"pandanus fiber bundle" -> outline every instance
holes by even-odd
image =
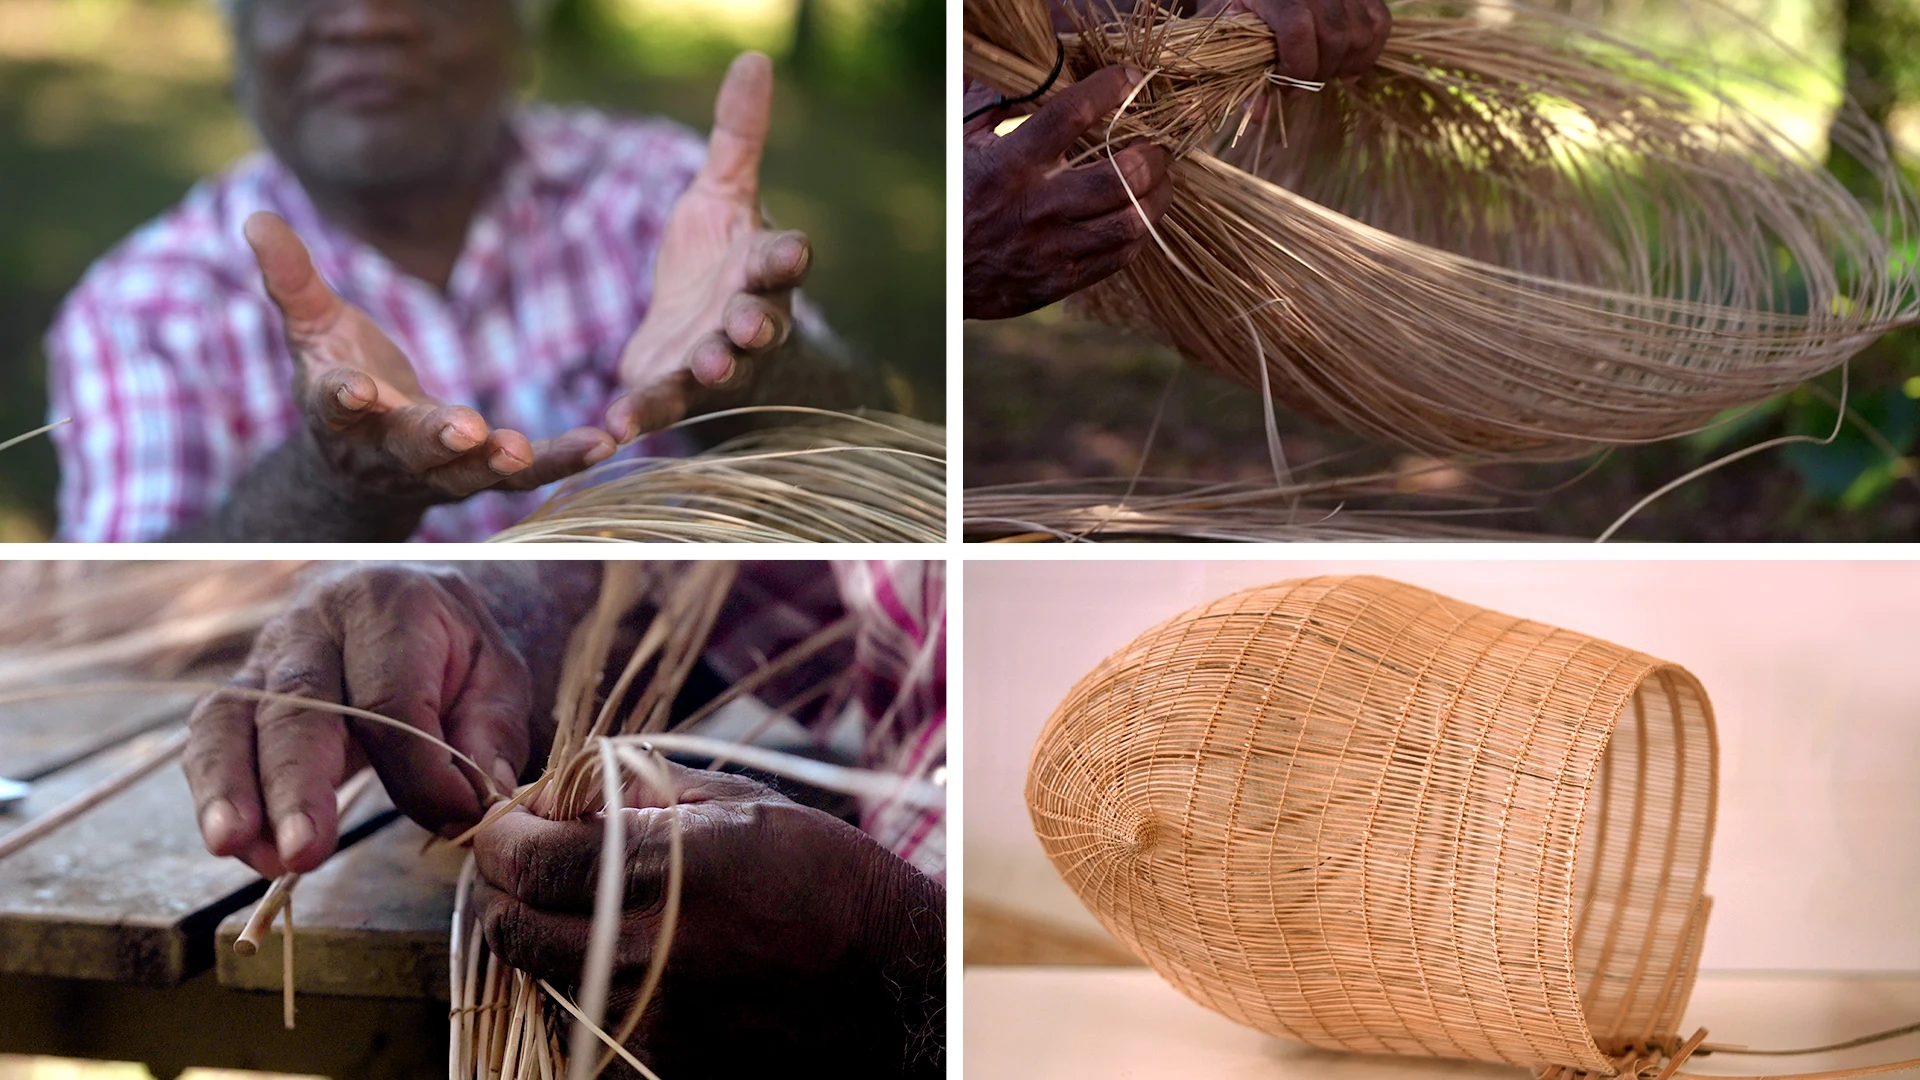
[[[965,0],[966,72],[1010,97],[1041,86],[1064,49],[1064,70],[1041,101],[1102,66],[1125,62],[1149,75],[1134,97],[1083,141],[1077,160],[1095,160],[1139,137],[1172,149],[1174,198],[1139,259],[1080,298],[1094,316],[1148,329],[1191,359],[1304,414],[1432,455],[1564,457],[1696,431],[1725,410],[1757,402],[1842,364],[1885,331],[1920,321],[1913,195],[1879,130],[1847,103],[1832,126],[1833,147],[1857,160],[1877,190],[1865,203],[1757,111],[1737,101],[1725,70],[1704,73],[1618,41],[1571,17],[1510,2],[1451,8],[1428,0],[1393,3],[1394,27],[1378,65],[1351,85],[1279,90],[1271,30],[1252,16],[1179,20],[1150,7],[1056,35],[1042,0]]]
[[[900,415],[837,413],[802,407],[762,406],[697,417],[691,424],[742,414],[780,415],[784,423],[732,438],[703,453],[683,458],[620,458],[605,463],[565,483],[527,519],[492,538],[497,542],[942,542],[945,528],[945,443],[941,428]]]
[[[1052,862],[1104,926],[1187,996],[1243,1024],[1329,1049],[1475,1059],[1600,1076],[1628,1075],[1683,1050],[1678,1028],[1693,984],[1710,901],[1702,892],[1714,824],[1717,749],[1708,695],[1687,671],[1640,652],[1375,577],[1324,577],[1253,588],[1190,611],[1149,630],[1082,679],[1049,719],[1032,758],[1026,794],[1034,828]]]

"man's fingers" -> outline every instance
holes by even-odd
[[[1269,4],[1261,9],[1260,15],[1275,35],[1277,58],[1276,69],[1279,74],[1300,80],[1316,80],[1321,67],[1316,20],[1302,1],[1284,4]]]
[[[449,696],[472,661],[471,642],[463,628],[449,625],[450,615],[439,602],[414,603],[403,593],[353,607],[357,620],[344,628],[341,659],[345,686],[355,704],[444,741],[441,717]],[[354,735],[400,810],[430,830],[469,823],[478,819],[485,782],[457,763],[446,750],[403,730],[365,720],[349,719]]]
[[[1309,0],[1316,3],[1319,9],[1316,17],[1319,79],[1330,80],[1345,73],[1348,54],[1354,51],[1352,37],[1354,28],[1351,23],[1346,0]]]
[[[735,58],[726,75],[716,100],[714,127],[709,140],[707,155],[694,184],[716,190],[743,204],[758,203],[758,171],[769,129],[773,81],[772,61],[764,54],[748,51]]]
[[[796,229],[761,233],[754,240],[747,264],[747,289],[759,293],[781,292],[799,287],[803,282],[811,263],[811,245],[807,234]]]
[[[1383,0],[1358,0],[1359,15],[1370,36],[1370,44],[1354,61],[1351,66],[1355,75],[1363,73],[1374,66],[1382,54],[1391,34],[1392,15]]]
[[[423,473],[449,463],[487,442],[490,434],[487,422],[474,410],[465,406],[419,405],[403,406],[392,410],[383,421],[382,446],[407,472]]]
[[[678,422],[687,415],[691,378],[683,372],[645,389],[623,395],[610,406],[607,414],[608,430],[622,444],[630,442],[642,435],[660,430]]]
[[[690,351],[686,363],[686,369],[701,386],[716,387],[735,385],[744,380],[745,352],[734,345],[725,332],[717,331],[699,338]]]
[[[1137,70],[1115,65],[1100,70],[1062,91],[1014,131],[1005,136],[1000,144],[1005,150],[1034,165],[1043,165],[1060,159],[1099,121],[1117,108],[1142,76]]]
[[[523,475],[534,463],[535,451],[526,436],[509,429],[494,429],[481,445],[445,464],[420,474],[437,491],[453,498],[464,498],[477,492],[499,486],[507,480]]]
[[[1089,287],[1123,270],[1140,255],[1150,241],[1140,240],[1081,258],[1076,264],[1073,292]]]
[[[1129,204],[1098,218],[1073,225],[1068,253],[1076,262],[1121,248],[1149,242],[1151,234],[1148,223],[1158,221],[1171,203],[1174,186],[1170,181],[1163,181],[1159,186],[1140,194],[1140,210]]]
[[[268,295],[285,316],[290,332],[305,334],[325,329],[344,309],[344,303],[325,283],[314,267],[307,248],[290,226],[275,214],[257,211],[243,225],[243,233],[254,254]]]
[[[599,428],[581,426],[552,439],[540,440],[531,444],[532,462],[528,468],[501,481],[498,486],[505,490],[530,490],[576,474],[611,457],[617,448],[616,437]]]
[[[510,966],[560,986],[578,982],[591,929],[591,915],[542,910],[514,898],[480,880],[475,885],[473,898],[489,948]],[[658,923],[645,915],[630,914],[623,922],[615,953],[615,970],[644,968],[649,959]]]
[[[791,320],[787,310],[766,298],[750,293],[736,293],[727,301],[722,321],[726,338],[734,347],[751,354],[767,353],[785,343],[791,331]]]
[[[189,719],[190,737],[183,764],[195,805],[197,819],[207,851],[217,856],[242,856],[262,838],[265,815],[257,772],[254,704],[251,700],[217,693],[198,702]],[[235,678],[233,683],[256,688],[261,684],[257,673],[246,672]]]
[[[1034,208],[1036,212],[1071,222],[1097,219],[1122,208],[1130,208],[1129,189],[1137,200],[1167,180],[1169,158],[1164,148],[1142,141],[1126,147],[1109,160],[1098,160],[1058,174],[1038,194]]]
[[[605,827],[597,817],[564,822],[550,821],[533,814],[518,811],[505,814],[475,837],[474,853],[480,873],[494,886],[523,903],[545,911],[587,913],[594,911],[600,849]],[[647,910],[661,897],[667,870],[672,811],[654,807],[621,809],[625,840],[623,906],[630,910]],[[693,811],[683,808],[683,829]]]
[[[446,712],[448,741],[484,767],[501,794],[512,792],[531,754],[529,719],[532,708],[532,679],[524,659],[509,647],[489,616],[482,615],[489,625],[479,628],[480,639],[467,680]],[[476,605],[475,610],[484,613],[484,606]]]
[[[373,406],[379,401],[376,382],[364,372],[348,368],[334,368],[320,373],[309,382],[306,392],[305,411],[329,430],[339,431],[358,423],[374,412]]]
[[[276,851],[287,868],[304,872],[318,867],[336,847],[338,826],[334,792],[346,769],[347,734],[339,714],[292,704],[269,702],[257,706],[258,767]],[[343,699],[339,648],[317,619],[297,612],[276,640],[277,648],[260,662],[266,690],[336,703]]]

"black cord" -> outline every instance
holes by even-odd
[[[1065,58],[1064,41],[1057,40],[1057,55],[1051,72],[1040,86],[1028,94],[1015,98],[1008,98],[1003,95],[997,95],[995,100],[968,113],[963,118],[963,126],[996,109],[1031,102],[1039,98],[1053,86],[1063,71]]]

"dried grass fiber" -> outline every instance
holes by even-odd
[[[1278,91],[1271,34],[1256,18],[1178,19],[1151,12],[1056,37],[1041,0],[965,0],[966,72],[1005,93],[1021,95],[1043,82],[1063,43],[1067,69],[1051,93],[1107,64],[1128,63],[1150,75],[1132,100],[1078,149],[1084,162],[1142,136],[1174,149],[1174,200],[1140,259],[1080,298],[1095,316],[1149,329],[1188,357],[1305,414],[1430,454],[1560,457],[1679,435],[1840,365],[1885,331],[1920,320],[1914,199],[1881,134],[1849,103],[1833,127],[1834,144],[1862,162],[1880,187],[1870,210],[1814,158],[1728,92],[1739,74],[1688,69],[1564,15],[1511,2],[1463,10],[1427,0],[1394,3],[1395,27],[1379,65],[1353,85]],[[1271,120],[1250,124],[1249,102],[1264,94],[1280,101]]]
[[[1350,508],[1344,499],[1395,495],[1391,476],[1372,476],[1278,487],[1271,482],[1154,480],[1133,482],[1047,481],[970,489],[966,494],[963,527],[967,540],[1019,542],[1177,541],[1264,542],[1327,542],[1350,541],[1453,542],[1476,541],[1543,542],[1562,538],[1484,525],[1522,516],[1524,509],[1467,506],[1401,509]]]
[[[941,428],[905,417],[885,414],[846,414],[796,407],[757,407],[696,418],[696,423],[742,413],[783,414],[784,425],[751,432],[689,458],[630,458],[607,462],[563,484],[550,500],[521,523],[493,537],[496,542],[571,541],[608,542],[943,542],[945,527],[945,443]]]
[[[1057,868],[1105,927],[1187,996],[1241,1023],[1323,1048],[1472,1059],[1612,1076],[1676,1051],[1710,902],[1702,893],[1714,821],[1717,749],[1707,693],[1685,669],[1629,649],[1375,577],[1324,577],[1253,588],[1190,611],[1149,630],[1082,679],[1049,720],[1033,755],[1026,793],[1036,834]]]

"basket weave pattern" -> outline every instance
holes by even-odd
[[[1026,793],[1036,833],[1058,869],[1104,925],[1187,996],[1243,1024],[1326,1048],[1477,1059],[1613,1075],[1617,1057],[1636,1047],[1671,1045],[1691,988],[1708,906],[1702,890],[1711,838],[1715,772],[1711,709],[1701,685],[1683,669],[1629,649],[1373,577],[1326,577],[1254,588],[1186,613],[1143,634],[1083,679],[1053,714],[1034,752]]]

